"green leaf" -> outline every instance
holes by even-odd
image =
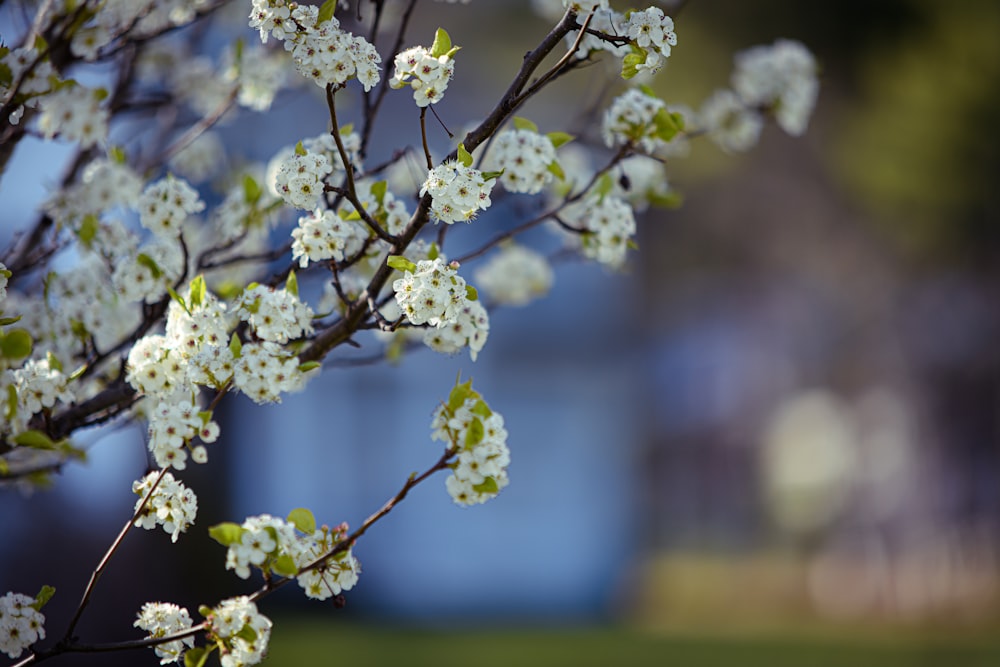
[[[247,204],[253,205],[258,202],[263,193],[263,190],[253,177],[248,174],[243,177],[244,198]]]
[[[62,364],[51,350],[47,351],[46,358],[50,369],[52,369],[61,372],[64,370]]]
[[[666,108],[661,108],[653,118],[653,122],[656,128],[656,136],[665,141],[669,141],[675,137],[681,130],[683,126],[683,120],[681,120],[681,125],[678,125],[673,114],[669,113]]]
[[[57,448],[56,443],[46,434],[39,430],[33,429],[21,433],[10,439],[19,446],[45,450],[53,450]]]
[[[559,161],[554,161],[547,166],[547,170],[551,173],[558,179],[561,181],[565,180],[565,173],[558,162]]]
[[[576,136],[565,132],[555,131],[546,134],[545,136],[550,140],[555,148],[559,148],[561,146],[574,140]]]
[[[453,413],[464,404],[465,400],[476,394],[472,389],[472,381],[471,379],[464,383],[456,383],[456,386],[450,391],[447,407]]]
[[[234,636],[239,637],[243,639],[249,643],[253,643],[258,637],[257,633],[249,624],[245,624],[241,630],[237,632]]]
[[[184,654],[184,663],[185,667],[204,667],[211,652],[204,647],[194,647],[187,650]]]
[[[113,146],[109,151],[109,158],[114,162],[118,164],[125,164],[126,160],[126,155],[123,148],[119,146]]]
[[[594,193],[601,199],[613,190],[614,183],[609,174],[605,173],[598,180],[594,187]]]
[[[434,41],[431,47],[431,56],[434,58],[449,54],[452,50],[452,44],[449,34],[442,28],[438,28],[436,32]]]
[[[191,314],[190,310],[184,298],[179,295],[173,288],[174,287],[167,285],[167,291],[170,297],[179,304],[188,315],[192,315]]]
[[[473,486],[473,490],[478,493],[495,494],[499,492],[499,488],[495,479],[492,477],[486,477],[482,483]]]
[[[308,508],[296,508],[289,513],[286,520],[291,523],[301,532],[310,535],[316,531],[316,522],[313,514]]]
[[[206,292],[206,283],[203,275],[200,274],[192,280],[189,287],[189,299],[192,309],[202,305]]]
[[[484,418],[489,418],[493,414],[487,403],[480,398],[474,405],[471,411],[475,414],[480,416]]]
[[[54,595],[56,590],[54,587],[47,585],[43,585],[39,592],[35,597],[35,602],[30,606],[37,611],[40,611]]]
[[[307,155],[308,153],[300,140],[296,145],[294,150],[296,155],[303,156]]]
[[[74,381],[82,376],[89,366],[89,364],[85,363],[70,374],[67,379],[70,382]]]
[[[97,216],[93,214],[88,214],[84,216],[77,234],[79,241],[85,248],[90,248],[99,228],[99,224]]]
[[[623,79],[628,80],[633,78],[639,73],[638,65],[645,63],[646,57],[644,50],[642,54],[630,53],[623,57],[622,64],[622,70],[621,75]]]
[[[109,96],[109,92],[105,88],[101,87],[93,90],[92,94],[96,101],[102,101]]]
[[[650,204],[659,208],[675,209],[680,207],[683,202],[683,196],[677,192],[672,190],[665,193],[652,193],[647,195]]]
[[[7,476],[10,472],[8,463],[0,456],[0,477]]]
[[[637,87],[642,93],[649,97],[658,99],[657,95],[650,86],[645,84],[642,84]],[[638,48],[637,46],[632,48]],[[645,51],[642,52],[645,53]]]
[[[198,414],[203,426],[207,425],[209,421],[211,421],[213,415],[212,411],[206,411],[199,411]]]
[[[478,293],[475,287],[467,283],[466,286],[466,296],[467,300],[472,301],[478,301]]]
[[[214,614],[214,609],[206,605],[199,605],[198,610],[199,613],[202,617],[207,619],[210,616]]]
[[[17,390],[13,384],[9,384],[7,387],[7,398],[5,404],[5,417],[8,419],[12,419],[17,413]]]
[[[392,268],[404,272],[408,271],[412,272],[416,270],[417,265],[404,257],[400,255],[390,255],[387,259],[387,265]]]
[[[155,261],[148,255],[144,253],[139,253],[136,260],[139,264],[149,269],[152,274],[154,279],[158,279],[164,274]]]
[[[469,425],[466,432],[465,447],[472,447],[481,442],[485,434],[485,430],[483,426],[482,421],[478,418],[474,418]]]
[[[209,528],[209,534],[212,538],[223,546],[228,546],[239,542],[245,530],[238,524],[231,522],[223,522]]]
[[[0,317],[0,326],[5,326],[16,323],[22,319],[22,316],[15,316],[13,317]]]
[[[228,347],[232,353],[234,358],[237,359],[241,357],[242,345],[240,340],[235,330],[231,337],[231,339]]]
[[[287,292],[297,297],[298,297],[299,293],[297,278],[293,269],[289,274],[286,280],[285,288]]]
[[[23,359],[30,356],[33,348],[33,341],[30,335],[25,329],[15,328],[5,333],[0,331],[0,356],[13,360]]]
[[[382,206],[384,201],[385,195],[387,191],[387,182],[383,180],[384,181],[378,181],[372,184],[370,188],[371,193],[380,206]]]
[[[285,577],[292,577],[298,574],[298,569],[293,558],[287,554],[283,554],[277,558],[271,566],[271,570],[278,575]]]
[[[516,129],[521,130],[526,130],[538,133],[538,128],[535,123],[525,118],[515,116],[513,119],[513,124]]]
[[[680,112],[671,112],[670,116],[673,121],[675,127],[677,127],[679,131],[684,132],[686,125],[684,117]]]
[[[321,363],[317,361],[310,361],[302,363],[298,367],[298,371],[304,373],[320,367]]]
[[[326,0],[321,6],[318,13],[317,22],[317,27],[320,24],[333,18],[338,4],[338,0]]]
[[[428,259],[432,261],[436,259],[440,256],[440,252],[436,242],[432,242],[428,250],[428,254],[427,255]]]
[[[501,169],[500,171],[490,171],[482,172],[482,176],[484,180],[491,180],[500,177],[505,171],[505,169]]]
[[[348,123],[340,127],[339,134],[345,137],[352,133],[354,128],[354,123]]]
[[[458,147],[457,152],[458,159],[461,164],[466,167],[471,167],[473,163],[473,159],[472,155],[468,152],[464,146],[464,143],[460,143]]]

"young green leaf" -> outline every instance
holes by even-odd
[[[574,140],[575,136],[565,132],[557,131],[546,133],[546,136],[552,143],[555,148],[559,148],[561,146]]]
[[[434,58],[439,58],[440,56],[447,55],[452,51],[452,43],[449,34],[442,28],[438,28],[436,32],[434,41],[431,47],[431,56]]]
[[[202,305],[206,291],[206,283],[203,275],[200,274],[192,280],[189,289],[189,301],[192,308],[196,308]]]
[[[293,269],[289,274],[286,280],[285,288],[287,292],[297,297],[299,293],[297,278]]]
[[[297,508],[288,513],[287,520],[291,523],[301,532],[310,535],[316,530],[316,522],[313,514],[308,508]]]
[[[37,611],[41,610],[55,594],[56,590],[55,588],[49,585],[43,585],[39,592],[35,597],[35,602],[30,606]]]
[[[238,524],[231,522],[223,522],[210,527],[209,532],[210,537],[223,546],[228,546],[239,542],[242,536],[244,529]]]
[[[465,167],[471,167],[473,163],[473,159],[472,155],[468,152],[464,146],[464,144],[460,143],[457,150],[458,161]]]
[[[516,130],[526,130],[534,132],[538,132],[538,128],[536,124],[528,119],[515,116],[513,119],[513,124]]]
[[[409,271],[411,272],[416,270],[416,264],[400,255],[390,255],[387,259],[387,265],[392,268],[404,272]]]

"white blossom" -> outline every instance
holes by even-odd
[[[0,598],[0,650],[13,659],[19,658],[23,650],[46,636],[44,628],[45,617],[31,605],[37,604],[35,599],[20,593],[8,592]]]
[[[188,610],[173,603],[153,602],[147,602],[142,607],[133,625],[147,632],[149,638],[159,638],[183,631],[193,626]],[[194,635],[177,640],[158,644],[152,647],[157,656],[161,658],[160,665],[183,661],[185,647],[190,648],[194,646]]]

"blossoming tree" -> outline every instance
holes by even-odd
[[[340,597],[357,583],[360,570],[352,549],[365,532],[426,478],[445,471],[445,489],[459,506],[487,502],[507,487],[510,456],[503,417],[466,380],[432,405],[431,439],[441,442],[436,459],[358,527],[319,525],[309,509],[214,523],[207,531],[227,550],[221,566],[246,580],[259,570],[263,582],[247,594],[198,609],[203,621],[173,603],[151,601],[138,610],[135,625],[146,635],[107,646],[88,644],[74,632],[100,576],[129,529],[162,527],[175,542],[197,521],[197,495],[181,481],[188,464],[207,464],[221,430],[213,412],[228,395],[241,392],[258,404],[278,402],[286,392],[302,391],[342,345],[371,348],[374,360],[424,345],[439,353],[477,355],[487,343],[491,308],[522,305],[545,294],[553,280],[552,259],[518,241],[523,232],[544,225],[560,236],[565,250],[616,270],[627,262],[639,211],[678,200],[666,185],[665,163],[702,136],[731,152],[751,148],[768,119],[792,135],[804,133],[817,93],[816,64],[802,44],[785,40],[737,54],[731,88],[715,92],[698,111],[663,101],[647,85],[678,45],[673,19],[657,6],[621,11],[607,1],[534,0],[535,13],[552,27],[515,63],[490,112],[456,137],[436,117],[452,78],[462,76],[460,48],[442,28],[420,45],[406,46],[417,0],[305,3],[277,0],[57,0],[41,3],[23,34],[0,50],[0,169],[6,169],[23,138],[42,138],[73,147],[68,168],[33,220],[24,221],[0,260],[0,478],[34,484],[81,455],[73,436],[81,429],[133,419],[146,423],[151,472],[132,484],[138,498],[131,516],[95,570],[70,625],[48,645],[42,608],[54,590],[0,596],[0,649],[22,666],[73,652],[150,647],[163,663],[204,664],[215,651],[226,666],[253,665],[265,657],[272,622],[257,607],[273,591],[294,581],[310,599]],[[306,80],[317,86],[330,121],[261,164],[229,161],[214,127],[245,113],[267,113],[277,94]],[[553,81],[602,60],[620,92],[574,137],[559,128],[544,133],[519,110]],[[500,198],[524,198],[527,214],[463,257],[446,257],[446,241],[456,223],[477,224]],[[372,156],[374,125],[387,100],[410,105],[416,122],[411,146]],[[435,155],[428,136],[438,125],[451,139],[447,155]],[[228,43],[221,52],[199,51],[206,31]],[[299,291],[300,275],[324,289],[308,299]],[[355,102],[351,119],[344,117],[345,99]],[[426,5],[426,12],[445,12],[445,5]]]

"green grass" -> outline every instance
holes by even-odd
[[[305,620],[294,618],[276,618],[267,665],[271,667],[299,667],[342,664],[354,667],[535,667],[630,667],[634,666],[727,667],[993,667],[1000,665],[1000,636],[970,639],[922,639],[914,636],[878,639],[730,638],[660,637],[631,630],[610,628],[534,630],[497,629],[448,632],[419,629],[347,624],[335,618]]]

